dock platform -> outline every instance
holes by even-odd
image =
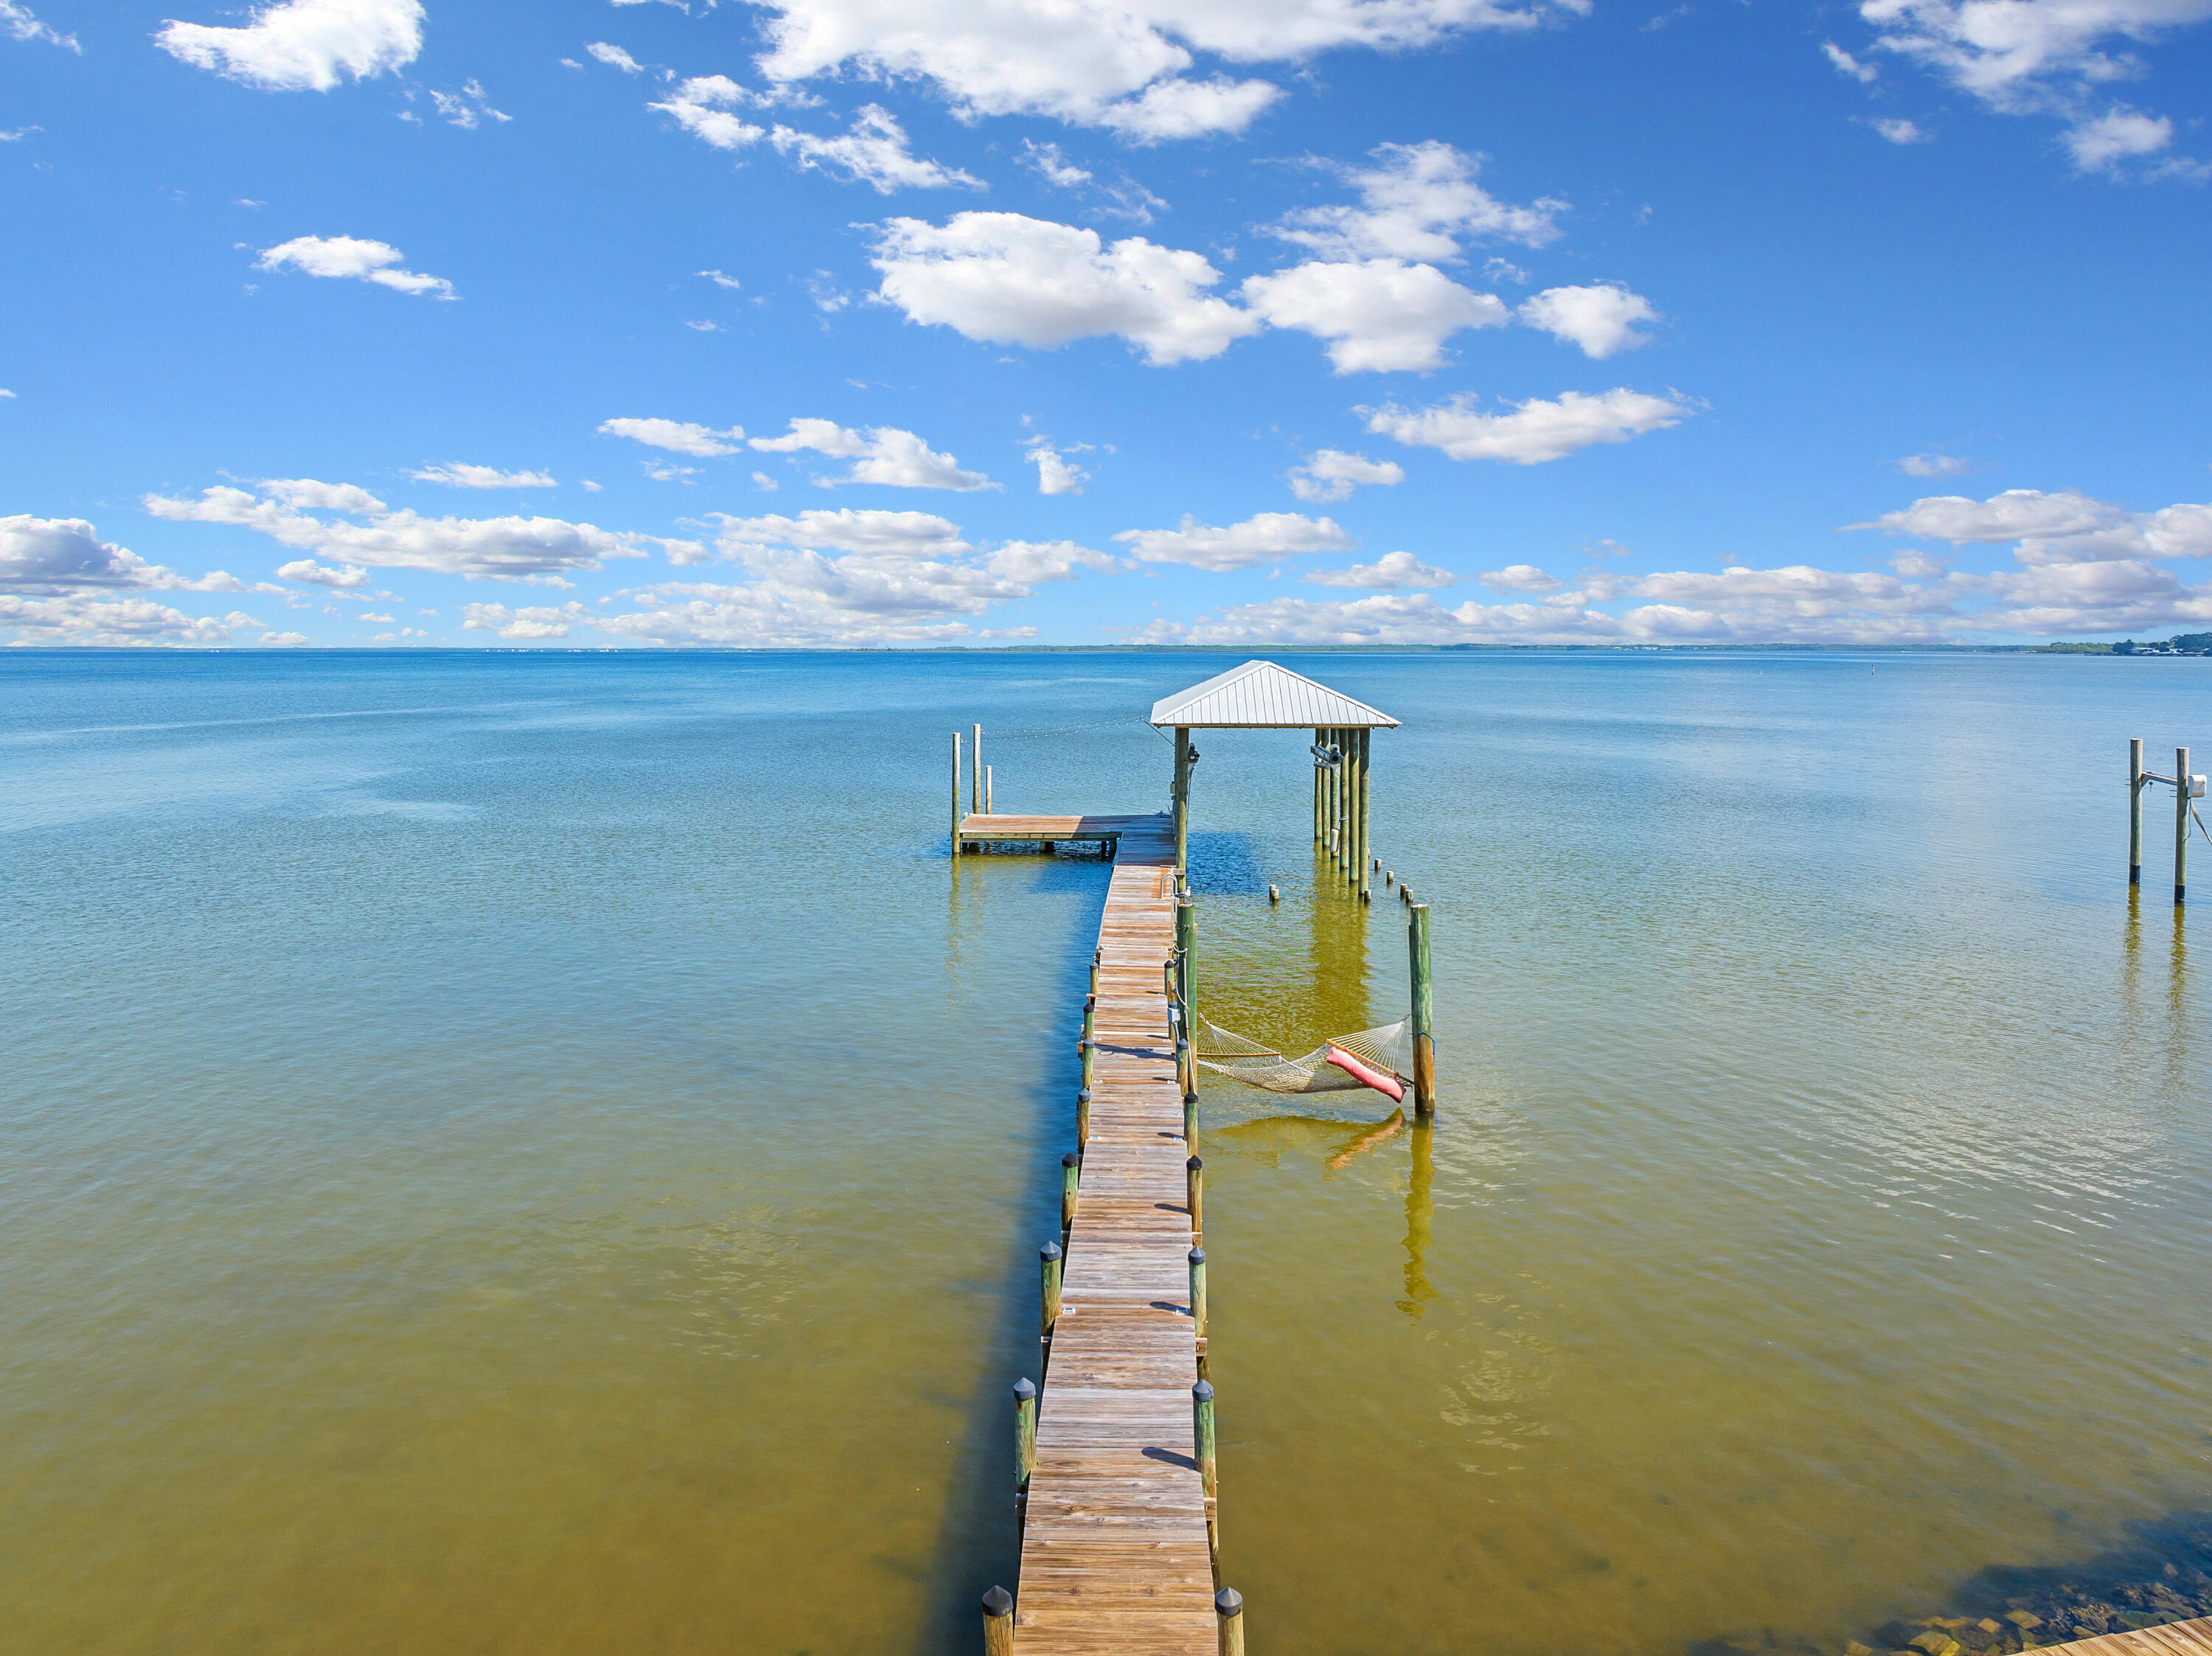
[[[963,850],[972,850],[983,843],[1038,843],[1047,847],[1063,842],[1098,842],[1112,855],[1124,836],[1167,835],[1169,865],[1173,866],[1172,822],[1166,816],[1095,814],[1054,816],[969,813],[961,819],[958,833]]]
[[[1014,1620],[1020,1656],[1215,1656],[1218,1635],[1207,1503],[1195,1461],[1192,1392],[1201,1351],[1191,1313],[1188,1253],[1196,1243],[1187,1197],[1186,1144],[1162,968],[1175,947],[1175,848],[1167,816],[970,817],[962,826],[981,839],[1076,840],[1110,831],[1119,852],[1102,921],[1089,1137],[1082,1154],[1077,1210],[1066,1240],[1060,1312],[1048,1350],[1039,1404],[1036,1459],[1026,1501]]]
[[[2065,1643],[2040,1647],[2036,1656],[2212,1656],[2212,1617],[2166,1623]]]

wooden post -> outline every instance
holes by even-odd
[[[1017,1493],[1026,1493],[1035,1465],[1036,1448],[1037,1386],[1025,1376],[1018,1381],[1013,1390],[1016,1404]]]
[[[982,810],[982,761],[981,757],[982,737],[981,723],[972,725],[972,750],[970,755],[970,813],[980,813]]]
[[[1186,1014],[1186,1024],[1189,1025],[1194,1005],[1195,906],[1186,897],[1178,901],[1176,913],[1176,942],[1181,965],[1180,980],[1181,1000]]]
[[[1328,767],[1328,846],[1332,862],[1338,858],[1342,822],[1342,787],[1343,777],[1339,731],[1330,728],[1325,746],[1333,756]]]
[[[1194,1448],[1205,1496],[1211,1501],[1217,1494],[1217,1472],[1213,1389],[1209,1381],[1200,1380],[1191,1388],[1194,1404]]]
[[[988,816],[994,814],[994,807],[993,800],[993,767],[988,764],[984,767],[984,793],[983,813]]]
[[[1240,1593],[1231,1588],[1223,1588],[1215,1598],[1218,1631],[1218,1656],[1244,1656],[1245,1647],[1242,1618],[1243,1604]]]
[[[1093,997],[1097,994],[1103,961],[1103,950],[1095,949],[1090,968],[1088,993]]]
[[[1179,1088],[1188,1091],[1194,1085],[1190,1044],[1186,1035],[1178,1035],[1175,1042],[1175,1058],[1176,1081]]]
[[[2142,842],[2142,793],[2144,786],[2142,739],[2136,738],[2130,741],[2130,829],[2129,883],[2131,888],[2139,888],[2141,881]]]
[[[1433,1009],[1431,968],[1431,964],[1428,904],[1411,904],[1408,935],[1412,997],[1411,1020],[1413,1027],[1416,1113],[1418,1117],[1433,1114],[1436,1106],[1434,1070]]]
[[[1193,1156],[1187,1160],[1187,1204],[1194,1242],[1200,1235],[1202,1229],[1203,1162],[1200,1157]]]
[[[1013,1599],[1002,1587],[994,1586],[983,1595],[981,1603],[984,1618],[984,1656],[1013,1656]]]
[[[1096,1008],[1097,996],[1093,993],[1086,996],[1083,1010],[1081,1028],[1082,1037],[1086,1042],[1095,1038]]]
[[[1175,731],[1175,771],[1172,798],[1176,870],[1179,876],[1188,869],[1188,799],[1190,779],[1190,739],[1188,727],[1177,726]]]
[[[1063,1177],[1061,1197],[1061,1217],[1063,1232],[1071,1230],[1078,1208],[1079,1180],[1079,1158],[1074,1152],[1065,1154],[1062,1160]]]
[[[1184,1137],[1187,1147],[1194,1145],[1195,1131],[1198,1122],[1198,1096],[1194,1090],[1186,1089],[1183,1097],[1183,1113]]]
[[[1188,1253],[1191,1312],[1196,1335],[1202,1339],[1206,1332],[1206,1257],[1202,1248],[1194,1247]]]
[[[1062,1250],[1057,1242],[1048,1241],[1040,1250],[1042,1287],[1041,1313],[1041,1338],[1048,1341],[1060,1313],[1061,1295]]]
[[[1317,846],[1324,841],[1323,774],[1317,751],[1309,755],[1312,759],[1313,778],[1314,841]],[[1322,744],[1323,731],[1316,727],[1313,732],[1315,749],[1319,749]]]
[[[1096,1043],[1087,1039],[1078,1042],[1080,1059],[1080,1085],[1086,1095],[1095,1082],[1095,1057]]]
[[[963,818],[961,802],[962,737],[957,731],[952,736],[951,826],[951,854],[957,859],[962,853],[961,824]]]
[[[2178,907],[2185,901],[2187,839],[2190,808],[2190,749],[2179,747],[2176,749],[2175,779],[2177,802],[2173,886],[2173,901]]]
[[[1360,761],[1358,887],[1361,898],[1371,901],[1370,864],[1373,861],[1370,852],[1371,730],[1364,728],[1357,733]]]
[[[1279,886],[1274,883],[1270,883],[1268,889],[1268,895],[1271,906],[1279,904],[1280,895]]]
[[[1092,1095],[1090,1088],[1079,1089],[1078,1096],[1077,1126],[1079,1146],[1086,1146],[1090,1126],[1090,1117]]]

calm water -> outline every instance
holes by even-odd
[[[1095,861],[945,857],[949,730],[1076,730],[986,738],[1001,808],[1147,810],[1164,803],[1170,749],[1130,718],[1236,656],[82,656],[0,657],[0,813],[7,889],[0,1167],[0,1517],[11,1583],[0,1649],[33,1654],[968,1652],[978,1592],[1013,1574],[1006,1386],[1034,1362],[1031,1272],[1072,1135],[1074,1016],[1106,874]],[[2212,1503],[2212,1366],[2203,1283],[2212,1209],[2205,986],[2163,901],[2125,899],[2124,739],[2210,751],[2206,664],[2045,658],[1510,656],[1291,658],[1407,721],[1376,739],[1376,847],[1434,907],[1443,1111],[1435,1130],[1374,1136],[1382,1109],[1207,1087],[1205,1129],[1226,1576],[1247,1595],[1255,1653],[1649,1653],[1747,1625],[1837,1642],[1893,1612],[1929,1613],[1978,1568],[2081,1557],[2137,1520]],[[1302,1046],[1403,1007],[1403,911],[1316,891],[1304,743],[1293,733],[1209,732],[1196,779],[1202,1006],[1221,1024]],[[2152,892],[2170,858],[2170,806],[2150,802]]]

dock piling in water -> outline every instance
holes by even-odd
[[[1079,1170],[1080,1158],[1071,1151],[1062,1157],[1061,1223],[1063,1233],[1072,1229],[1079,1201]]]
[[[1218,1626],[1218,1656],[1244,1656],[1244,1641],[1242,1618],[1243,1604],[1240,1593],[1231,1588],[1223,1588],[1216,1596],[1215,1603]]]
[[[2142,742],[2140,737],[2130,741],[2130,826],[2129,883],[2131,888],[2139,888],[2141,880],[2142,846],[2142,792],[2147,785],[2142,763]]]
[[[1206,1257],[1203,1248],[1194,1247],[1188,1254],[1190,1304],[1194,1331],[1201,1340],[1206,1337],[1207,1296],[1206,1267]]]
[[[1203,1162],[1199,1156],[1192,1156],[1187,1160],[1187,1204],[1194,1241],[1202,1235]]]
[[[951,818],[951,856],[957,859],[963,852],[962,828],[963,815],[961,807],[962,737],[957,731],[952,735]]]
[[[2185,748],[2177,748],[2175,763],[2176,816],[2173,884],[2173,902],[2178,908],[2185,901],[2186,863],[2191,781],[2190,772],[2191,749]]]
[[[1061,1313],[1063,1251],[1056,1241],[1048,1241],[1040,1248],[1041,1277],[1041,1338],[1048,1341]]]
[[[1034,1468],[1036,1457],[1037,1387],[1025,1376],[1018,1381],[1013,1390],[1016,1409],[1017,1494],[1025,1495]]]
[[[1434,1071],[1433,1008],[1428,904],[1411,904],[1408,932],[1412,997],[1411,1015],[1416,1115],[1432,1115],[1436,1107]]]
[[[1013,1656],[1014,1647],[1013,1629],[1013,1599],[1003,1587],[994,1586],[983,1595],[981,1604],[984,1619],[984,1646],[986,1656]]]

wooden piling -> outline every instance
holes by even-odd
[[[1194,1089],[1187,1089],[1183,1095],[1183,1137],[1187,1146],[1194,1145],[1196,1126],[1198,1123],[1199,1098]]]
[[[1064,1155],[1062,1161],[1061,1222],[1063,1233],[1073,1228],[1079,1201],[1080,1158],[1073,1152]]]
[[[982,796],[981,725],[976,723],[972,725],[972,749],[969,761],[970,771],[970,811],[976,813],[982,812]]]
[[[2139,888],[2141,881],[2142,841],[2142,795],[2144,786],[2142,738],[2136,738],[2130,741],[2130,828],[2129,883],[2131,888]]]
[[[1428,904],[1411,904],[1408,933],[1412,1002],[1411,1010],[1416,1110],[1417,1117],[1433,1114],[1436,1104],[1434,1070],[1433,1012],[1431,966]]]
[[[1062,1283],[1062,1251],[1057,1241],[1048,1241],[1040,1248],[1042,1288],[1041,1307],[1041,1338],[1048,1341],[1060,1313]]]
[[[2190,749],[2178,747],[2175,758],[2176,816],[2173,886],[2173,901],[2178,907],[2185,904],[2186,861],[2190,808]]]
[[[1356,886],[1363,900],[1371,898],[1370,871],[1370,803],[1371,775],[1370,757],[1371,730],[1364,727],[1355,733],[1359,757],[1359,775],[1357,875]]]
[[[1079,1090],[1077,1104],[1077,1128],[1079,1146],[1087,1146],[1090,1132],[1090,1121],[1092,1096],[1091,1089],[1086,1087]]]
[[[1082,1039],[1086,1041],[1094,1040],[1096,1033],[1096,1017],[1097,997],[1095,992],[1086,997],[1083,1010],[1081,1026]]]
[[[1001,1587],[994,1586],[983,1595],[981,1602],[984,1621],[984,1656],[1013,1656],[1014,1647],[1013,1626],[1014,1599]]]
[[[951,834],[951,854],[957,859],[963,852],[961,827],[963,814],[961,808],[962,737],[957,731],[952,735],[952,764]]]
[[[1206,1328],[1206,1257],[1202,1248],[1194,1247],[1188,1253],[1190,1303],[1194,1331],[1200,1338],[1205,1338]]]
[[[1018,1381],[1013,1390],[1016,1409],[1017,1494],[1025,1495],[1035,1467],[1036,1446],[1037,1387],[1025,1376]]]
[[[1176,870],[1180,876],[1188,867],[1188,801],[1191,769],[1191,745],[1189,728],[1179,726],[1175,729],[1175,767],[1172,800]]]
[[[1096,1056],[1096,1042],[1087,1040],[1078,1041],[1080,1058],[1080,1087],[1086,1095],[1091,1089],[1095,1080]]]
[[[1268,895],[1271,906],[1279,904],[1280,901],[1280,895],[1279,886],[1274,883],[1270,883],[1268,889]]]
[[[993,781],[993,767],[988,764],[984,767],[983,811],[985,815],[994,815]]]
[[[1187,1093],[1194,1086],[1194,1067],[1190,1044],[1187,1036],[1179,1036],[1175,1042],[1175,1060],[1176,1085]]]
[[[1323,731],[1316,727],[1313,732],[1315,751],[1312,755],[1313,786],[1314,842],[1318,847],[1324,840],[1323,773],[1318,751],[1322,744]]]
[[[1244,1656],[1245,1647],[1242,1618],[1244,1603],[1237,1590],[1224,1587],[1217,1595],[1215,1601],[1218,1629],[1218,1656]]]
[[[1180,1001],[1185,1011],[1187,1022],[1194,1006],[1195,906],[1186,897],[1178,901],[1176,911],[1176,940],[1180,965]]]
[[[1193,1236],[1194,1243],[1202,1234],[1203,1161],[1199,1157],[1192,1155],[1187,1162],[1187,1207],[1190,1216]]]
[[[1209,1381],[1201,1380],[1193,1386],[1194,1452],[1206,1499],[1211,1502],[1217,1498],[1217,1453],[1214,1409],[1214,1392]]]

